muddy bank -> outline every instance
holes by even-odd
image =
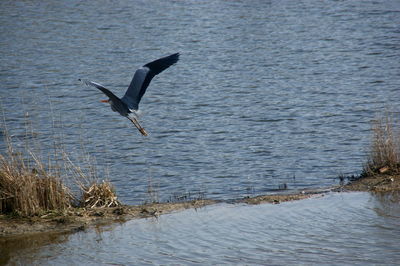
[[[223,201],[207,200],[194,200],[194,201],[171,203],[157,203],[134,206],[123,206],[111,208],[94,208],[86,209],[80,208],[70,209],[64,213],[56,213],[50,212],[47,214],[40,216],[21,218],[12,217],[5,215],[0,215],[0,242],[2,237],[7,238],[22,235],[46,233],[65,233],[82,231],[91,226],[96,226],[107,225],[116,222],[124,222],[131,219],[154,217],[164,214],[190,208],[199,208]],[[312,191],[303,191],[299,193],[272,195],[265,195],[254,197],[247,197],[241,199],[226,201],[230,203],[237,203],[256,204],[267,203],[278,204],[282,202],[299,200],[322,194],[328,190],[316,190]]]
[[[87,209],[81,208],[72,208],[63,213],[50,212],[41,216],[27,217],[21,218],[4,215],[0,215],[0,237],[11,237],[21,235],[44,233],[65,233],[82,231],[91,226],[106,225],[115,222],[123,222],[132,219],[139,218],[156,217],[160,215],[184,209],[193,208],[199,208],[216,202],[209,200],[194,200],[196,201],[173,203],[158,203],[135,206],[124,206],[109,208],[91,208]]]
[[[77,208],[70,209],[64,213],[57,213],[51,212],[41,216],[22,218],[17,218],[4,215],[0,215],[0,239],[30,234],[51,233],[66,233],[82,231],[91,226],[96,226],[107,225],[116,222],[124,222],[131,219],[153,217],[189,208],[200,208],[212,204],[218,203],[223,201],[207,200],[194,200],[194,201],[171,203],[157,203],[134,206],[123,206],[111,208],[91,208],[89,209]],[[381,192],[400,191],[400,175],[386,175],[376,175],[353,180],[346,185],[323,189],[304,190],[294,193],[268,195],[264,195],[227,201],[229,203],[261,204],[265,203],[278,204],[282,202],[300,200],[317,196],[322,196],[326,193],[332,191],[338,192],[349,191],[364,191]]]
[[[383,192],[400,191],[400,174],[396,173],[394,174],[377,174],[360,178],[356,178],[356,179],[349,182],[349,183],[342,187],[343,190],[348,191],[364,191],[379,192]]]

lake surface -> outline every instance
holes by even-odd
[[[203,197],[223,200],[269,193],[286,186],[289,190],[332,186],[338,183],[337,176],[359,173],[366,158],[371,137],[371,122],[388,110],[398,117],[400,112],[400,1],[238,1],[23,1],[0,1],[0,102],[3,115],[0,136],[5,134],[4,123],[13,138],[16,148],[30,147],[46,159],[56,151],[57,156],[63,151],[86,172],[96,168],[99,180],[108,178],[115,186],[120,200],[126,204],[137,204],[145,201]],[[241,206],[225,204],[163,216],[156,220],[136,220],[109,229],[56,237],[42,244],[35,240],[17,244],[27,243],[25,249],[14,256],[15,261],[47,264],[60,263],[128,264],[133,261],[140,263],[198,263],[259,264],[336,263],[345,264],[392,264],[399,259],[399,204],[384,209],[379,200],[365,193],[330,194],[326,197],[277,205]],[[140,105],[142,124],[151,135],[145,139],[128,120],[111,111],[109,106],[99,102],[106,98],[97,89],[83,86],[77,79],[85,78],[101,83],[119,96],[123,95],[136,69],[153,60],[177,52],[181,52],[181,60],[154,79]]]
[[[247,205],[217,204],[196,210],[192,209],[172,214],[164,215],[157,218],[133,220],[123,224],[103,228],[93,229],[71,235],[51,236],[36,238],[19,239],[19,245],[11,241],[8,246],[18,247],[8,254],[10,261],[16,265],[88,265],[213,265],[217,264],[242,265],[308,265],[312,264],[363,265],[396,265],[400,259],[400,214],[399,195],[393,197],[375,196],[368,193],[331,193],[321,197],[275,205],[267,204],[253,206]]]
[[[371,121],[386,110],[399,114],[400,62],[400,3],[396,1],[300,1],[84,1],[0,1],[1,47],[0,94],[6,125],[20,147],[26,144],[25,132],[34,132],[30,141],[42,154],[53,153],[54,141],[79,165],[87,153],[94,158],[99,179],[109,178],[115,185],[119,196],[124,203],[133,204],[152,199],[163,201],[188,193],[205,195],[209,198],[224,199],[267,193],[285,185],[290,189],[330,186],[339,183],[336,176],[359,173],[368,151]],[[85,78],[99,82],[119,96],[123,95],[136,69],[145,63],[175,52],[181,52],[181,61],[154,79],[140,105],[142,123],[151,136],[143,138],[128,120],[111,111],[109,106],[99,102],[106,97],[94,88],[83,86],[77,78]]]

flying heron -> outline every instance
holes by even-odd
[[[86,84],[86,85],[95,87],[104,93],[110,99],[106,100],[102,100],[101,102],[105,102],[110,104],[112,110],[129,119],[133,123],[143,136],[147,136],[148,135],[144,128],[139,124],[137,112],[139,108],[139,103],[151,81],[155,76],[174,64],[179,60],[179,52],[171,55],[161,58],[146,64],[138,69],[137,69],[129,86],[124,96],[120,99],[109,90],[102,85],[98,83],[86,80],[78,79]]]

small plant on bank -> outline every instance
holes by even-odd
[[[381,174],[388,173],[396,173],[400,172],[400,131],[394,129],[393,123],[393,119],[389,116],[387,116],[374,122],[372,129],[373,133],[373,138],[367,163],[364,167],[362,175],[367,176],[372,175],[377,173]]]
[[[94,183],[89,186],[81,186],[83,193],[83,198],[81,204],[82,207],[87,207],[91,208],[100,207],[116,207],[121,205],[117,198],[113,185],[110,182],[102,180],[104,181],[101,183]]]

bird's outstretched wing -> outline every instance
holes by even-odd
[[[154,77],[172,65],[176,63],[179,59],[179,53],[175,53],[166,57],[161,58],[146,64],[140,68],[136,71],[132,80],[125,94],[121,99],[127,106],[131,109],[137,110],[139,103],[151,81]]]
[[[116,103],[121,101],[120,99],[109,90],[107,89],[102,85],[98,83],[83,79],[77,79],[82,82],[86,85],[95,87],[101,91],[107,96],[114,102]]]

